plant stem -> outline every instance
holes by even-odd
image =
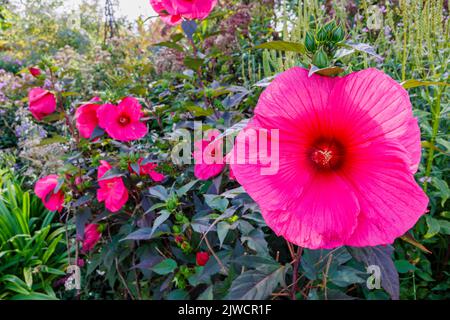
[[[428,153],[425,175],[426,178],[430,177],[432,169],[434,154],[435,149],[434,146],[438,134],[440,122],[441,102],[441,96],[445,89],[441,89],[437,95],[436,99],[435,106],[432,110],[432,134],[430,142],[430,147]],[[424,187],[424,191],[427,191],[428,184],[428,180],[425,178]]]
[[[204,237],[205,241],[205,242],[209,250],[221,268],[223,272],[228,273],[228,271],[227,269],[222,262],[213,249],[208,240],[206,236]]]
[[[135,300],[135,299],[131,291],[128,286],[126,281],[119,267],[119,265],[118,258],[115,258],[115,265],[117,273],[124,287],[128,294],[131,299],[131,300]]]
[[[135,267],[134,270],[135,279],[136,283],[136,289],[137,295],[139,300],[142,300],[141,288],[140,281],[138,273],[138,269]],[[133,247],[132,262],[133,266],[135,266],[136,266],[136,254],[134,249]]]
[[[291,298],[292,300],[296,300],[296,293],[298,289],[298,283],[297,285],[298,279],[298,271],[301,259],[303,248],[299,246],[297,249],[296,255],[293,268],[293,285],[291,291]]]

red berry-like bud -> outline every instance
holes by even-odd
[[[181,235],[177,235],[175,238],[175,242],[178,244],[181,244],[184,240],[184,239]]]
[[[37,68],[33,67],[29,68],[29,70],[30,74],[34,76],[35,77],[37,77],[41,75],[41,70]]]
[[[202,266],[206,265],[209,259],[209,256],[208,252],[198,252],[196,255],[196,261],[197,265]]]

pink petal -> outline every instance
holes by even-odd
[[[120,126],[119,124],[115,123],[109,126],[106,130],[110,136],[116,140],[124,142],[132,141],[141,139],[148,133],[148,129],[145,123],[139,122],[134,122],[126,126]]]
[[[112,169],[111,165],[106,161],[102,160],[100,161],[100,165],[98,169],[98,179],[102,178],[105,173],[111,169]]]
[[[354,137],[358,137],[362,141],[366,141],[379,138],[398,138],[405,134],[408,129],[408,124],[412,116],[412,108],[407,91],[395,81],[384,73],[376,69],[368,69],[350,74],[337,82],[331,94],[329,104],[331,113],[328,117],[341,120],[344,119],[347,125],[350,120],[354,129]]]
[[[175,25],[181,23],[182,19],[182,16],[178,14],[174,15],[172,15],[168,14],[168,11],[163,3],[165,1],[161,0],[150,0],[150,4],[151,4],[155,12],[159,14],[161,19],[166,23],[170,25]]]
[[[40,121],[47,116],[55,112],[56,108],[56,99],[54,95],[48,91],[41,88],[33,88],[29,93],[29,109],[32,114],[36,119]]]
[[[360,209],[357,198],[351,188],[339,175],[331,173],[332,174],[318,174],[312,178],[310,182],[306,187],[301,197],[297,198],[291,206],[285,210],[262,210],[263,215],[268,225],[274,230],[277,235],[281,235],[289,241],[300,246],[312,249],[325,248],[332,248],[343,245],[350,236],[355,228],[357,223],[357,217]]]
[[[118,111],[116,106],[112,104],[105,104],[100,106],[97,110],[97,115],[99,122],[99,126],[104,129],[106,129],[109,124],[113,122],[117,116]]]
[[[259,135],[267,131],[263,128],[259,128],[259,123],[253,121],[238,135],[233,150],[227,157],[227,161],[237,180],[251,197],[265,210],[288,209],[301,195],[305,186],[310,180],[313,174],[306,158],[305,146],[302,138],[296,138],[296,131],[279,130],[279,139],[268,134],[267,143],[260,142]],[[278,156],[271,153],[276,150],[279,145]],[[267,154],[267,159],[263,156]]]
[[[54,195],[54,191],[58,183],[58,175],[50,175],[40,179],[36,184],[34,189],[35,193],[42,201],[44,205],[48,210],[53,211],[61,211],[63,207],[64,201],[64,196],[62,192],[55,193]]]
[[[105,202],[105,206],[108,210],[112,212],[116,212],[120,210],[126,203],[128,199],[128,192],[123,182],[122,178],[113,178],[106,180],[98,181],[100,187],[97,191],[97,200],[100,202]],[[98,169],[98,179],[102,178],[106,172],[112,168],[108,162],[102,160],[100,161],[101,165]]]
[[[397,143],[385,141],[368,146],[357,153],[353,159],[351,172],[347,173],[347,177],[358,198],[361,207],[361,211],[358,221],[358,225],[351,238],[346,241],[346,245],[355,246],[373,246],[392,243],[396,238],[401,236],[409,230],[425,212],[428,204],[428,199],[424,192],[416,183],[410,170],[404,147]]]
[[[213,9],[217,3],[217,0],[162,0],[161,2],[168,12],[173,15],[181,15],[188,19],[205,19],[210,13]]]
[[[400,143],[405,147],[409,154],[410,162],[409,161],[411,173],[416,173],[418,169],[421,159],[421,136],[420,129],[418,125],[417,119],[411,118],[408,123],[408,127],[406,132],[399,138]]]
[[[266,90],[261,95],[255,110],[255,115],[261,126],[268,128],[284,129],[287,131],[299,131],[298,120],[304,119],[303,125],[317,127],[316,123],[320,118],[319,112],[328,107],[328,100],[332,89],[337,79],[315,75],[308,77],[308,71],[302,68],[295,67],[277,76]]]
[[[100,108],[100,104],[86,104],[79,107],[76,111],[75,116],[76,122],[76,126],[80,133],[80,136],[86,139],[89,139],[94,131],[98,124],[97,110]],[[95,97],[97,98],[92,99],[93,102],[99,101],[99,97]]]
[[[154,171],[150,171],[149,174],[149,175],[152,179],[153,180],[156,182],[160,182],[164,180],[165,178],[166,177],[162,174],[158,172]]]
[[[51,195],[48,200],[43,200],[44,205],[48,210],[53,211],[57,211],[61,212],[63,208],[64,199],[64,195],[60,192]]]
[[[44,199],[47,195],[49,192],[53,192],[58,183],[58,176],[53,174],[39,179],[35,185],[35,190],[34,188],[35,193],[39,198]]]
[[[222,172],[225,167],[225,164],[196,164],[194,167],[194,176],[201,180],[207,180],[214,177],[218,175]]]
[[[129,116],[132,121],[139,121],[142,116],[142,107],[138,100],[136,98],[130,97],[126,97],[119,103],[118,107],[118,111],[120,112],[124,112]]]

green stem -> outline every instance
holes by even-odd
[[[291,291],[291,298],[292,300],[296,300],[296,294],[298,290],[298,271],[302,254],[303,250],[303,248],[299,246],[296,253],[295,258],[293,269],[293,283]]]
[[[432,134],[430,142],[430,147],[428,153],[427,164],[426,166],[425,177],[430,177],[432,169],[434,154],[435,149],[434,146],[438,134],[440,123],[441,101],[441,96],[445,89],[441,89],[437,95],[434,108],[432,108]],[[424,183],[424,191],[427,192],[428,183],[427,178]]]

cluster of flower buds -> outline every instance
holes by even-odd
[[[305,38],[305,47],[308,52],[312,55],[312,63],[319,68],[324,68],[328,67],[338,47],[338,44],[342,42],[345,38],[345,31],[341,25],[337,25],[334,20],[329,22],[322,27],[318,28],[315,33],[311,31],[308,31]]]

